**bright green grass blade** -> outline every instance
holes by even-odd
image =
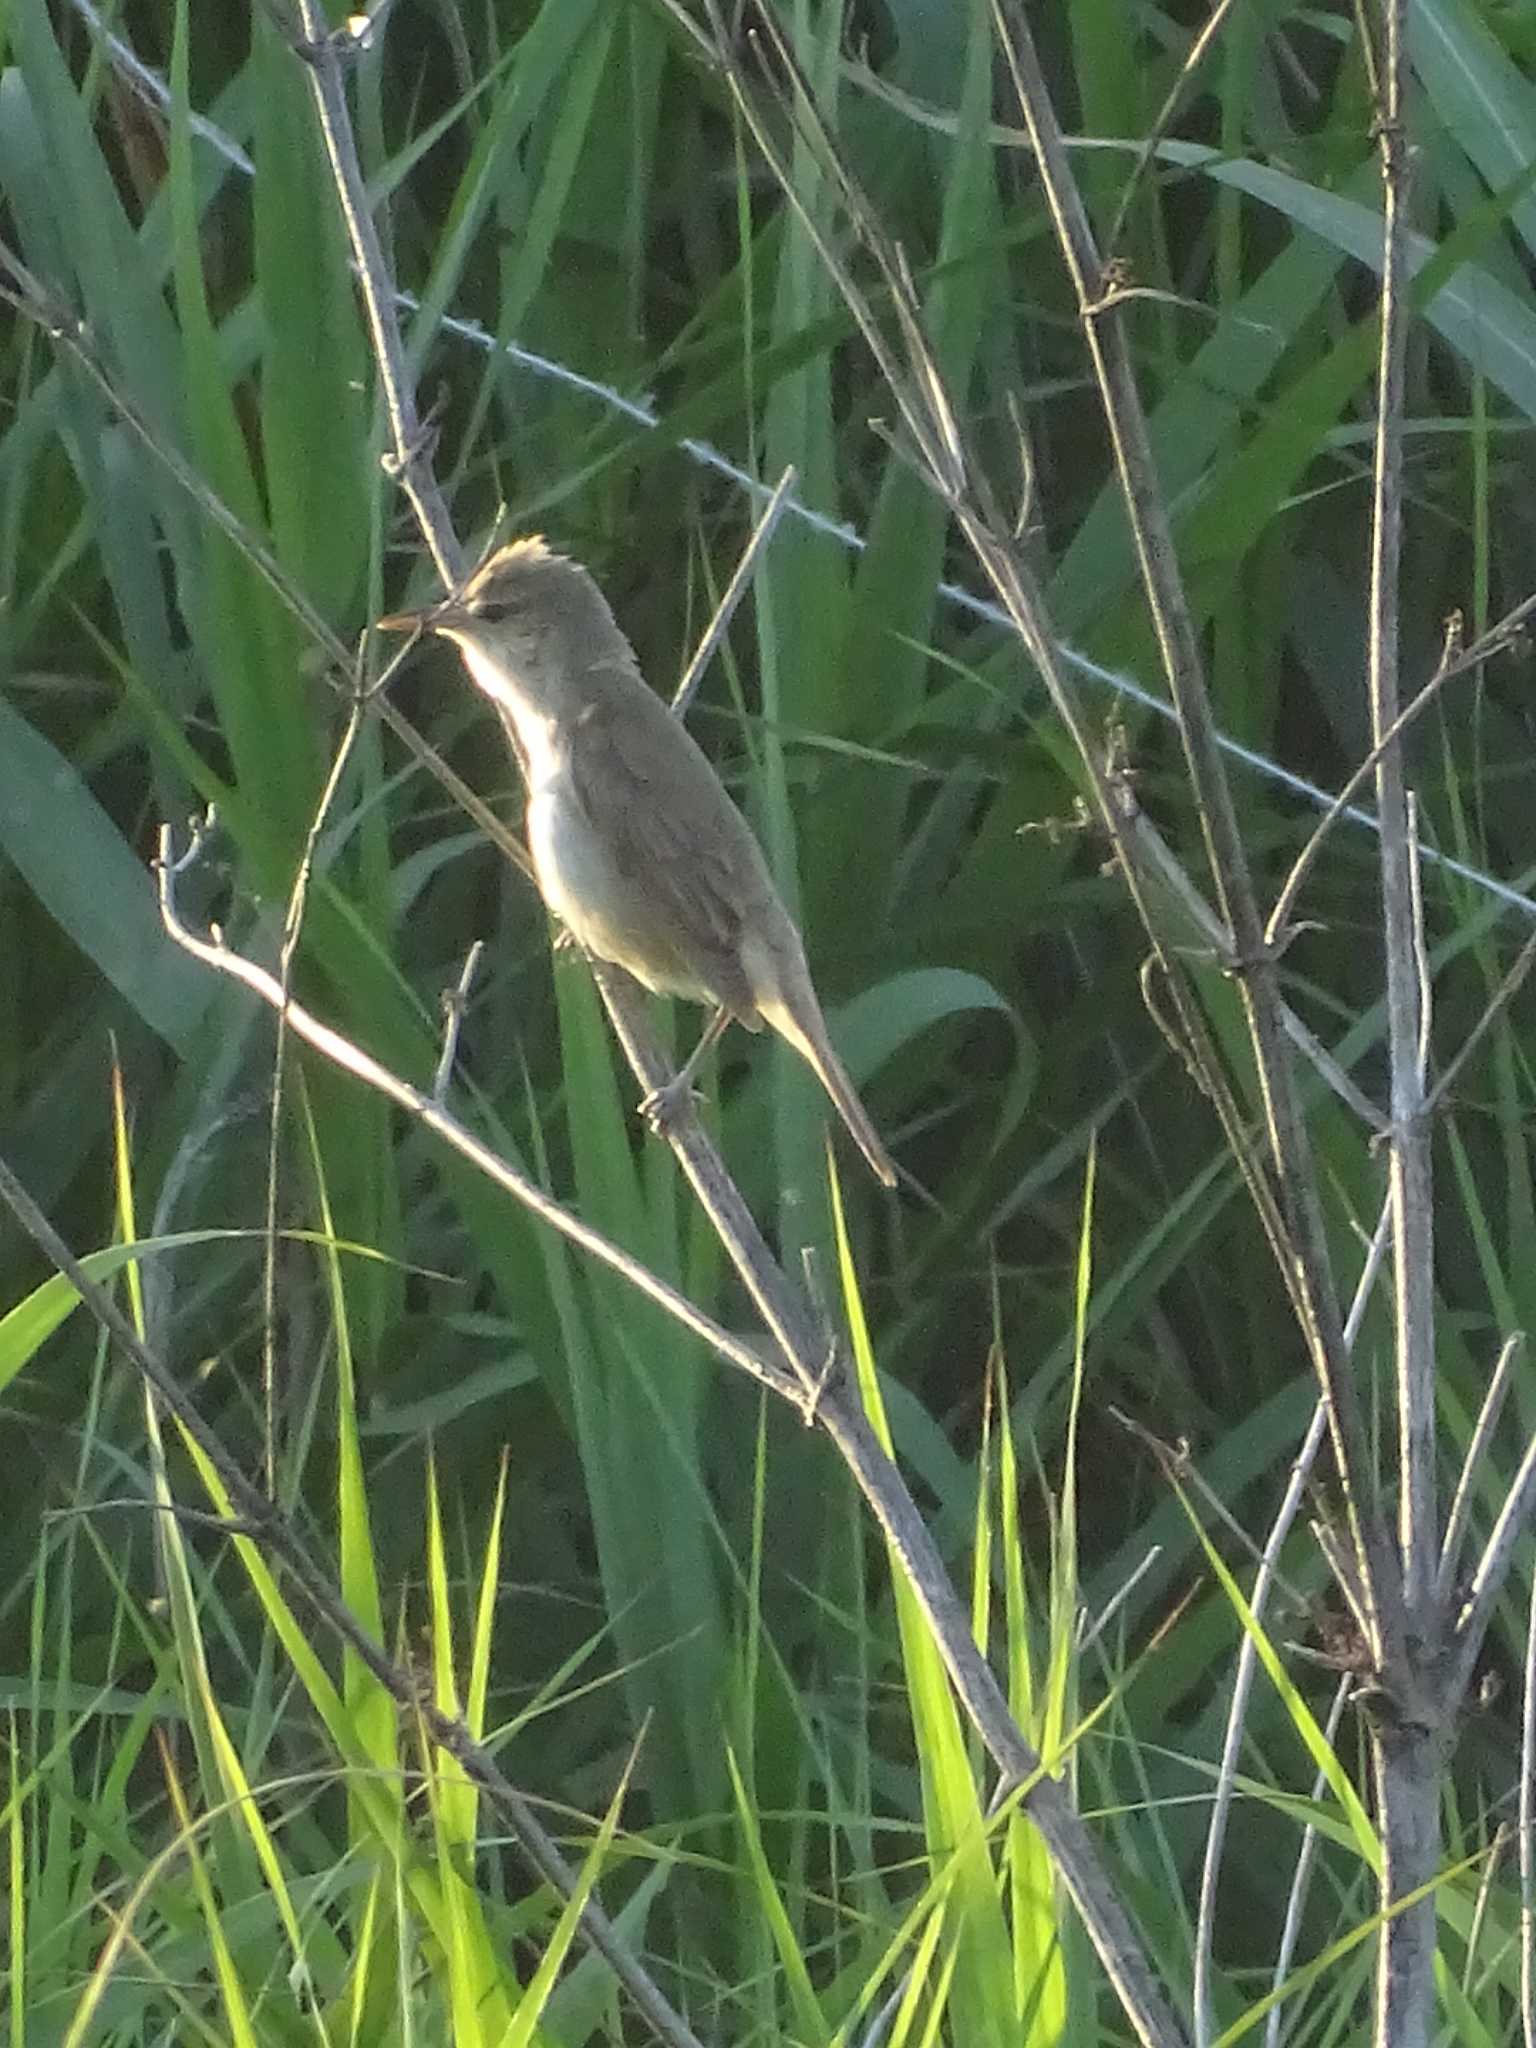
[[[823,2043],[829,2038],[827,2026],[800,1943],[796,1938],[765,1853],[758,1813],[743,1781],[734,1750],[728,1750],[727,1761],[735,1805],[738,1839],[745,1853],[747,1872],[745,1910],[753,1913],[770,1934],[794,2015],[794,2037],[808,2044]]]
[[[457,2022],[456,2040],[469,2044],[494,2040],[511,2025],[516,1994],[488,1928],[482,1901],[474,1885],[478,1840],[479,1795],[458,1758],[434,1747],[426,1760],[439,1868],[444,1875],[444,1904],[451,1930],[448,1975]],[[459,1715],[459,1684],[454,1659],[453,1614],[434,1458],[428,1458],[426,1582],[431,1619],[435,1702],[443,1712]]]
[[[491,1664],[491,1651],[500,1584],[502,1523],[506,1504],[508,1459],[504,1451],[501,1461],[487,1529],[478,1600],[471,1632],[470,1651],[471,1659],[467,1684],[464,1713],[467,1726],[476,1739],[484,1739]]]
[[[1011,2035],[1013,1972],[1010,1944],[997,1893],[986,1820],[978,1794],[972,1763],[945,1667],[927,1623],[898,1566],[894,1566],[893,1587],[901,1640],[905,1688],[912,1714],[931,1861],[950,1865],[950,1904],[958,1959],[953,1989],[956,2024],[970,2041],[1000,2043]],[[840,1190],[834,1170],[829,1179],[841,1286],[859,1388],[870,1420],[888,1451],[890,1439],[856,1273],[844,1224]]]
[[[1259,1623],[1235,1579],[1199,1521],[1184,1490],[1175,1484],[1174,1490],[1194,1526],[1210,1566],[1281,1699],[1292,1724],[1316,1766],[1328,1784],[1350,1828],[1355,1847],[1368,1868],[1379,1871],[1381,1850],[1378,1836],[1366,1810],[1309,1706],[1296,1688],[1265,1628]]]
[[[321,1220],[321,1253],[330,1299],[335,1348],[336,1509],[341,1596],[375,1641],[384,1642],[383,1604],[358,1423],[358,1394],[349,1295],[336,1249],[328,1186],[310,1090],[302,1090],[301,1105],[312,1177]],[[344,1648],[342,1692],[351,1727],[373,1770],[389,1785],[398,1782],[402,1767],[395,1702],[350,1646]],[[369,1813],[361,1807],[349,1785],[350,1836],[362,1842],[370,1832]],[[392,1844],[392,1856],[398,1861],[402,1845]],[[371,1810],[375,1818],[385,1809],[377,1802]]]
[[[162,1755],[175,1818],[179,1828],[216,1980],[223,2014],[234,2048],[257,2048],[257,2033],[224,1926],[224,1921],[173,1756],[162,1743]]]
[[[582,1861],[576,1882],[542,1951],[539,1963],[526,1993],[496,2043],[496,2048],[529,2048],[575,1941],[579,1922],[611,1852],[633,1767],[632,1756],[606,1809],[591,1848]]]

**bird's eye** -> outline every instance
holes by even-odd
[[[479,601],[474,608],[476,616],[480,621],[493,624],[502,622],[515,615],[516,606],[507,599],[493,599]]]

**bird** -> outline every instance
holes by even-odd
[[[767,1025],[795,1048],[815,1073],[874,1174],[887,1187],[897,1186],[898,1170],[831,1043],[800,936],[747,821],[685,725],[648,683],[600,587],[585,566],[533,535],[515,539],[491,553],[456,592],[432,606],[380,619],[381,629],[431,632],[455,644],[472,684],[493,704],[522,770],[527,794],[526,831],[535,879],[547,907],[592,957],[619,966],[652,992],[708,1004],[713,1014],[680,1073],[640,1104],[649,1121],[664,1126],[706,1052],[734,1021],[755,1032]]]

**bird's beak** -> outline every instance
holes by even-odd
[[[387,615],[375,621],[375,631],[425,634],[441,630],[463,616],[463,608],[449,598],[435,604],[418,609]]]

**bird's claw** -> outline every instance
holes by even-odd
[[[703,1100],[698,1091],[691,1087],[685,1078],[679,1075],[648,1093],[639,1104],[639,1114],[657,1135],[666,1135],[669,1128],[676,1120],[685,1103],[696,1104]]]

